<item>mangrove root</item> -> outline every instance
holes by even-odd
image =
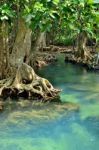
[[[16,73],[16,76],[13,78],[11,78],[3,80],[0,81],[0,96],[3,97],[7,98],[8,97],[18,97],[22,96],[22,97],[35,99],[46,100],[44,101],[48,100],[51,100],[57,97],[58,97],[58,92],[59,94],[60,90],[54,88],[52,85],[47,79],[39,77],[34,71],[33,68],[28,65],[24,63],[18,68],[18,69]]]

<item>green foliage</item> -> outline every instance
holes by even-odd
[[[84,32],[85,32],[88,37],[94,38],[98,38],[97,31],[95,30],[99,29],[99,13],[97,12],[96,5],[94,5],[94,0],[6,0],[0,4],[0,19],[1,21],[6,20],[10,20],[14,18],[15,16],[18,17],[20,16],[24,18],[29,27],[32,28],[33,31],[38,30],[45,31],[49,31],[53,28],[55,29],[55,33],[56,32],[62,31],[62,35],[64,33],[66,33],[66,37],[67,35],[71,36],[72,33],[72,38],[76,37],[79,33]]]
[[[5,3],[1,5],[0,8],[0,19],[1,21],[6,20],[8,20],[14,17],[15,15],[14,9],[13,11],[10,6],[11,5],[9,5],[6,3]]]
[[[70,33],[73,32],[71,33],[75,36],[74,37],[83,32],[86,33],[87,37],[95,38],[95,39],[99,38],[96,36],[98,36],[97,31],[99,28],[99,13],[97,11],[97,5],[94,5],[94,1],[92,0],[64,0],[63,3],[60,3],[59,8],[59,12],[60,18],[59,22],[58,27],[60,30],[64,30],[65,33],[67,30],[67,34],[69,29],[69,33],[68,35],[72,34]]]
[[[69,46],[73,45],[73,43],[74,39],[70,37],[67,36],[66,38],[66,35],[62,35],[60,36],[56,36],[54,40],[54,43],[57,45],[62,45]]]
[[[34,3],[29,7],[25,6],[24,14],[26,21],[27,23],[28,21],[28,23],[33,30],[40,29],[42,31],[46,30],[49,31],[52,26],[53,21],[55,21],[55,20],[58,15],[57,6],[59,2],[59,0],[49,0],[45,1],[45,0],[42,1],[38,0],[40,1],[35,1],[35,3]]]

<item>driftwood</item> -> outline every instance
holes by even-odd
[[[15,77],[3,80],[0,81],[0,96],[3,97],[7,98],[10,97],[14,97],[12,96],[18,97],[23,96],[21,97],[29,98],[29,97],[33,99],[47,100],[51,100],[57,97],[59,92],[61,91],[59,90],[54,88],[52,85],[47,79],[39,77],[34,71],[33,68],[28,65],[24,63],[18,68],[18,69],[16,73],[16,75]]]

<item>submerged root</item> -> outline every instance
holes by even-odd
[[[9,97],[13,96],[17,97],[22,96],[27,98],[31,97],[29,98],[38,99],[49,100],[53,99],[59,95],[57,94],[61,91],[56,89],[52,86],[52,85],[47,79],[39,77],[34,71],[33,68],[24,63],[18,68],[15,78],[12,78],[0,81],[0,96],[3,97]]]

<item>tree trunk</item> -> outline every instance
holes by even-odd
[[[8,41],[8,26],[7,22],[3,21],[0,25],[0,79],[6,78],[7,72],[8,72],[9,64],[9,60],[8,62],[9,58],[9,54]]]
[[[10,56],[9,58],[8,39],[8,31],[6,27],[6,22],[2,22],[0,30],[1,30],[0,39],[0,65],[1,69],[0,74],[1,72],[1,78],[5,77],[3,76],[7,77],[7,70],[9,65],[10,65],[11,77],[8,78],[0,81],[0,97],[14,97],[12,96],[18,97],[22,96],[25,97],[39,100],[39,99],[42,100],[46,101],[47,100],[51,100],[57,97],[60,90],[55,89],[47,79],[39,77],[34,71],[33,68],[27,65],[28,60],[31,48],[31,37],[32,31],[28,28],[26,26],[24,20],[20,19],[18,25],[18,30],[15,42]],[[41,48],[46,46],[45,39],[45,33],[41,33],[39,38],[37,42]]]
[[[79,60],[82,61],[84,63],[90,64],[92,61],[93,56],[92,55],[90,52],[91,51],[88,51],[86,46],[87,40],[87,36],[85,32],[81,32],[78,37],[77,40],[77,48],[76,57],[81,59]]]
[[[24,62],[28,63],[29,56],[31,48],[31,37],[32,33],[31,29],[28,28],[25,23],[23,19],[19,19],[18,24],[18,29],[16,38],[14,46],[12,52],[10,59],[10,62],[11,66],[16,66],[16,67],[20,65]]]
[[[41,50],[42,51],[45,46],[46,48],[46,33],[45,32],[41,32],[38,36],[37,40],[35,44],[34,50],[37,51]]]
[[[86,33],[80,33],[77,38],[77,53],[78,57],[82,57],[80,58],[84,59],[86,54],[85,55],[86,51],[86,46],[87,38],[85,34]]]

